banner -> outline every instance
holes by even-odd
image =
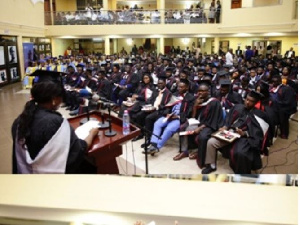
[[[23,43],[23,48],[24,64],[24,68],[25,66],[24,70],[26,71],[26,69],[29,65],[29,62],[33,60],[33,43]]]

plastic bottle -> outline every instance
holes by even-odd
[[[130,132],[130,118],[127,110],[125,110],[123,116],[123,135],[128,135]]]

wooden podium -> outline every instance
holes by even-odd
[[[119,174],[119,170],[117,165],[116,158],[122,154],[122,144],[132,139],[140,134],[140,129],[135,126],[130,125],[130,133],[127,135],[123,135],[122,128],[122,119],[112,116],[111,115],[112,123],[112,129],[118,133],[112,137],[106,137],[104,133],[108,129],[100,129],[97,137],[94,138],[92,145],[88,152],[88,156],[94,159],[94,161],[97,167],[97,174]],[[75,129],[80,126],[80,120],[87,117],[85,113],[76,117],[70,118],[68,120],[72,127]],[[90,114],[90,118],[96,118],[101,124],[101,113],[97,111],[91,111]],[[109,117],[108,114],[104,114],[104,118],[106,119]]]

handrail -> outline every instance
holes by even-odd
[[[180,9],[160,10],[156,9],[150,10],[131,9],[127,10],[93,10],[89,11],[85,10],[69,11],[65,11],[45,12],[45,25],[89,25],[112,24],[162,24],[164,23],[169,24],[210,23],[220,23],[220,12],[215,9],[208,10],[206,9],[197,8],[192,10],[188,9]],[[53,22],[51,22],[51,18],[53,18]]]

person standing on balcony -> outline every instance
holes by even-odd
[[[91,19],[92,15],[93,9],[90,5],[89,3],[88,3],[85,9],[86,11],[86,17],[89,19]]]
[[[215,15],[216,19],[216,23],[220,23],[220,19],[221,7],[220,1],[219,0],[217,1],[216,14]]]
[[[209,17],[209,23],[214,23],[215,21],[215,6],[214,2],[212,2],[210,7],[209,10],[208,19]]]

